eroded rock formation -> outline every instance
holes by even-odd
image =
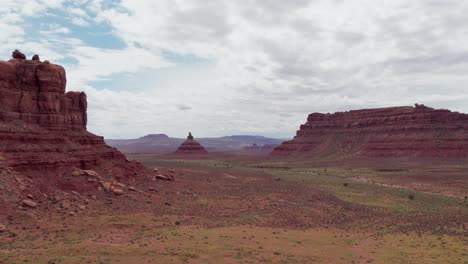
[[[18,50],[16,50],[12,52],[12,58],[17,59],[26,59],[26,56]]]
[[[194,139],[190,131],[186,141],[183,142],[176,151],[175,153],[178,154],[203,154],[208,153],[206,149],[198,142]]]
[[[272,155],[309,155],[315,157],[351,157],[355,156],[378,157],[426,157],[459,158],[464,159],[468,158],[468,114],[464,114],[447,110],[436,109],[416,104],[415,107],[397,107],[357,110],[346,112],[339,112],[331,114],[313,113],[309,115],[306,123],[301,126],[293,140],[287,141],[273,150]]]
[[[34,178],[47,177],[43,182],[44,188],[50,187],[54,188],[54,184],[73,189],[73,182],[65,180],[74,170],[94,170],[104,177],[110,177],[121,180],[140,174],[144,174],[145,168],[139,163],[127,160],[125,156],[114,148],[105,144],[103,138],[90,133],[86,130],[87,120],[87,101],[86,94],[82,92],[65,92],[66,82],[65,70],[61,66],[37,60],[27,60],[17,54],[23,54],[16,50],[12,60],[6,61],[0,61],[0,157],[2,157],[2,165]]]

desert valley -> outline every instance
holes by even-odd
[[[65,68],[34,56],[31,60],[16,50],[9,60],[0,63],[0,263],[356,263],[467,263],[468,185],[468,114],[433,108],[424,105],[387,107],[330,113],[311,113],[292,139],[279,139],[256,136],[230,136],[215,138],[200,138],[191,133],[184,139],[158,134],[143,136],[138,139],[105,139],[88,131],[87,95],[82,92],[66,91],[67,78]]]
[[[352,0],[287,0],[211,0],[0,0],[0,264],[294,264],[468,264],[468,1],[450,0]]]

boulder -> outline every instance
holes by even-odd
[[[122,189],[117,188],[113,188],[112,191],[114,194],[118,195],[122,195],[124,193]]]
[[[118,187],[125,188],[126,187],[125,184],[118,182],[116,182],[115,185],[120,186]]]
[[[159,174],[160,175],[156,175],[156,179],[164,180],[169,181],[173,180],[171,177],[167,176],[166,176]]]
[[[22,201],[23,205],[24,205],[31,208],[35,208],[37,207],[37,203],[30,199],[26,199]]]
[[[103,181],[102,186],[104,189],[104,190],[109,191],[111,191],[112,184],[109,182],[104,182]]]
[[[92,170],[84,170],[83,169],[82,174],[86,176],[99,178],[100,177],[98,173],[96,171]]]

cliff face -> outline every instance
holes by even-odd
[[[3,164],[19,172],[34,176],[47,175],[61,176],[69,175],[71,171],[93,169],[104,175],[121,178],[135,175],[144,171],[144,167],[137,163],[128,161],[122,153],[104,143],[103,138],[86,131],[87,117],[87,102],[85,92],[65,92],[66,82],[66,75],[63,67],[38,60],[28,60],[17,57],[8,61],[0,61],[0,154],[3,158]]]
[[[396,107],[358,110],[328,114],[314,113],[309,115],[306,123],[301,126],[293,140],[287,141],[273,150],[272,155],[306,155],[316,157],[350,157],[354,156],[375,157],[402,157],[406,156],[415,157],[468,158],[468,115],[450,111],[430,108],[423,105],[417,105],[413,107]]]
[[[65,94],[66,77],[64,68],[58,65],[32,60],[13,59],[7,62],[0,62],[0,120],[4,122],[9,122],[19,120],[31,125],[38,125],[46,129],[56,131],[65,131],[69,130],[78,131],[86,130],[86,110],[87,106],[85,93],[76,92],[69,92]]]

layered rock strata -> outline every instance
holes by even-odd
[[[127,160],[124,155],[115,149],[105,144],[103,137],[97,136],[86,130],[87,120],[87,101],[86,94],[82,92],[65,92],[66,84],[66,74],[64,68],[46,61],[42,62],[37,57],[33,60],[28,60],[18,51],[14,51],[12,60],[6,61],[0,61],[0,154],[3,158],[3,164],[19,172],[34,176],[54,175],[58,177],[69,175],[71,171],[78,169],[93,169],[104,175],[110,175],[117,178],[123,178],[144,172],[144,167],[138,163]]]
[[[190,132],[189,133],[189,134],[186,141],[183,142],[176,151],[175,153],[178,154],[204,154],[209,152],[200,144],[200,143],[195,140]]]
[[[287,141],[273,150],[272,155],[284,156],[291,155],[306,155],[316,157],[351,157],[355,156],[376,157],[434,157],[464,159],[468,158],[468,114],[464,114],[441,109],[435,109],[417,104],[413,107],[394,107],[374,109],[355,110],[346,112],[339,112],[331,114],[313,113],[309,115],[306,123],[301,125],[293,140]]]

